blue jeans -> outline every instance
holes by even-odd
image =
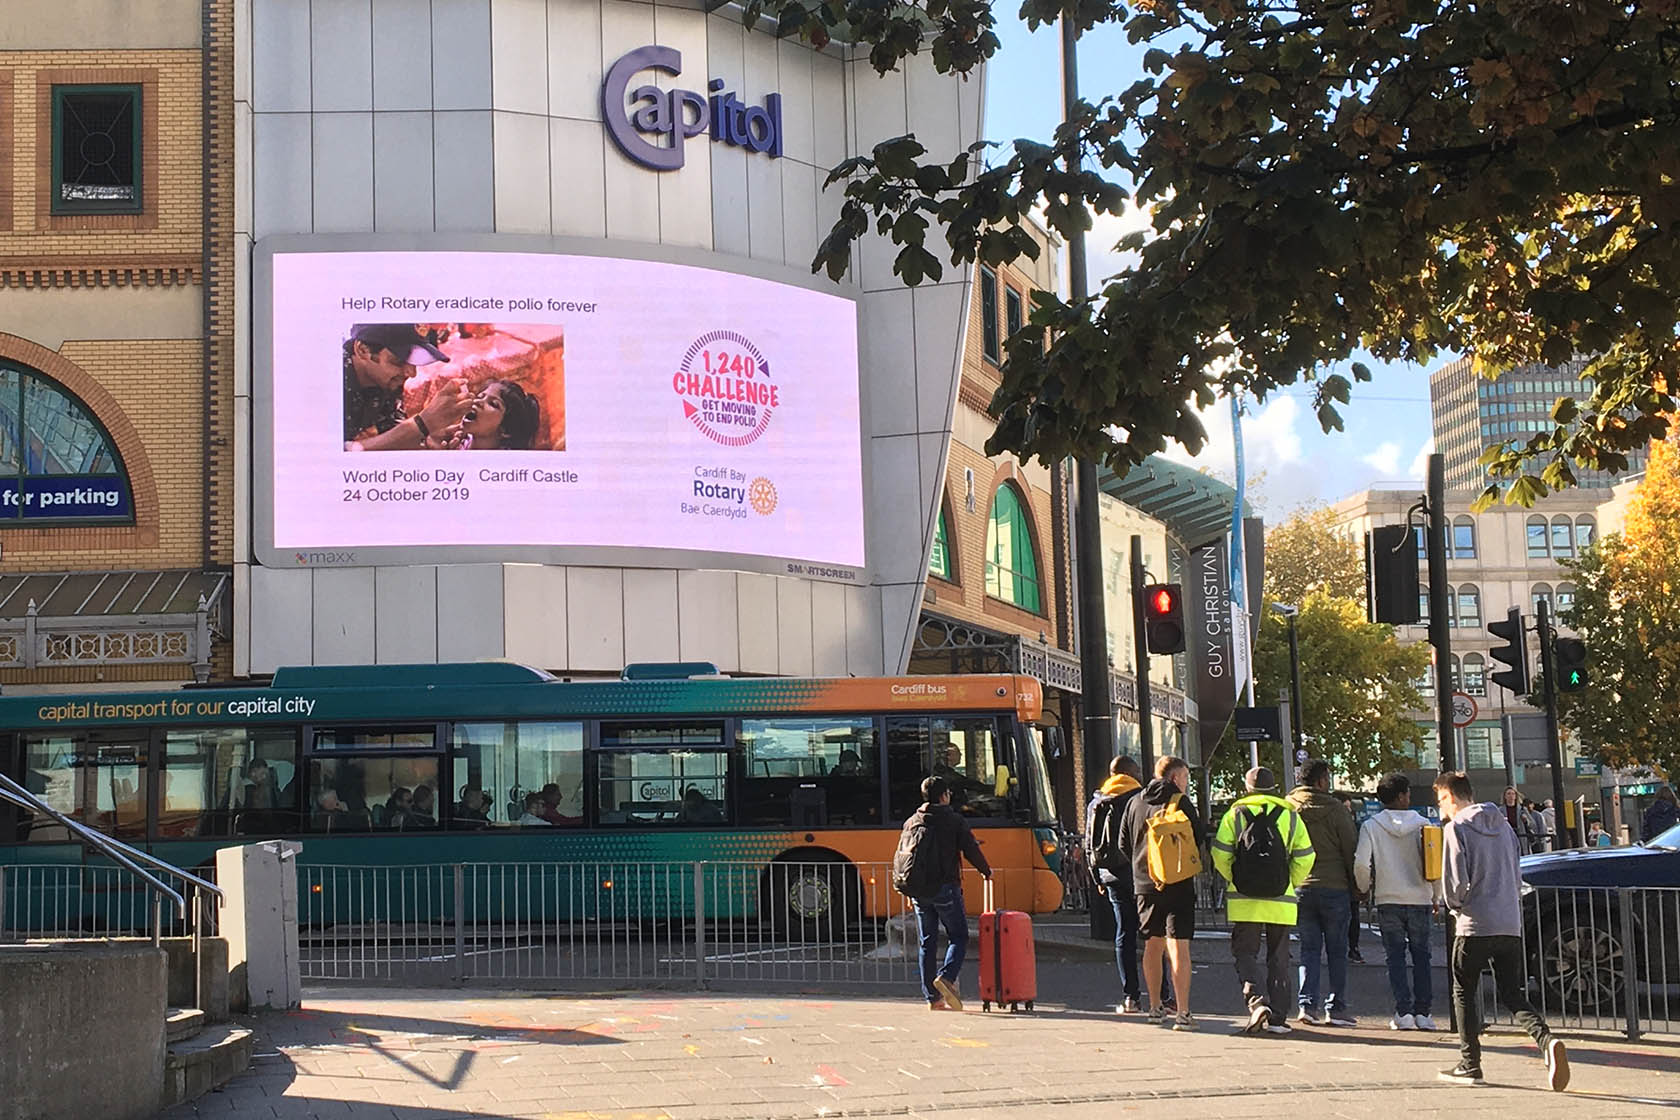
[[[1141,986],[1138,949],[1139,920],[1135,900],[1129,889],[1130,883],[1105,884],[1108,899],[1115,915],[1116,931],[1115,944],[1116,962],[1125,997],[1141,1000]]]
[[[954,984],[962,968],[968,939],[967,917],[960,883],[947,883],[931,899],[915,899],[920,951],[919,974],[925,997],[930,1004],[942,998],[932,984],[936,976]],[[936,973],[935,962],[938,934],[942,925],[949,943],[943,961]]]
[[[1382,905],[1377,907],[1378,924],[1384,945],[1389,980],[1395,1001],[1396,1015],[1429,1015],[1432,1006],[1431,909],[1426,905]],[[1411,968],[1408,976],[1407,961],[1409,952]]]
[[[1347,1012],[1348,928],[1351,916],[1351,895],[1349,891],[1318,887],[1302,887],[1298,894],[1297,930],[1301,945],[1299,1004],[1302,1008],[1322,1006],[1326,1012]],[[1328,965],[1329,992],[1320,1004],[1320,984],[1321,952]]]

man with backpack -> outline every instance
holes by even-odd
[[[1120,852],[1125,810],[1141,789],[1139,764],[1129,756],[1120,755],[1111,760],[1108,779],[1098,788],[1087,808],[1085,824],[1088,863],[1099,894],[1105,895],[1114,912],[1116,928],[1115,946],[1117,967],[1123,987],[1122,1013],[1136,1013],[1143,1010],[1137,951],[1139,923],[1132,868]]]
[[[1377,797],[1385,808],[1364,823],[1356,846],[1353,870],[1358,890],[1373,895],[1396,1010],[1389,1027],[1395,1030],[1436,1030],[1432,1012],[1431,915],[1440,898],[1439,881],[1431,882],[1426,876],[1423,836],[1427,821],[1411,809],[1410,783],[1404,773],[1387,775],[1377,786]]]
[[[1175,1007],[1173,1029],[1188,1031],[1198,1027],[1189,1007],[1191,968],[1189,947],[1194,934],[1196,906],[1195,878],[1201,869],[1200,850],[1205,841],[1205,830],[1194,805],[1187,796],[1190,768],[1183,759],[1167,756],[1157,761],[1155,778],[1125,807],[1120,840],[1121,865],[1130,867],[1140,931],[1144,939],[1143,966],[1145,987],[1156,998],[1149,1010],[1150,1023],[1164,1023],[1167,1013],[1163,990],[1163,958],[1170,960]]]
[[[951,805],[951,789],[943,777],[931,776],[922,781],[923,805],[905,822],[893,863],[893,887],[914,902],[919,936],[919,976],[930,1010],[963,1010],[958,984],[968,939],[967,915],[961,885],[961,857],[966,857],[988,882],[993,874],[968,823]],[[948,944],[942,964],[935,968],[938,931],[943,925]]]
[[[1303,823],[1289,803],[1276,795],[1276,779],[1267,767],[1255,767],[1245,774],[1246,795],[1233,804],[1223,818],[1212,846],[1213,864],[1230,885],[1228,897],[1232,953],[1250,1013],[1244,1033],[1291,1033],[1286,1017],[1292,988],[1289,938],[1298,916],[1294,891],[1304,882],[1314,863],[1314,852]]]

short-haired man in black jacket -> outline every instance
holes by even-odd
[[[951,788],[944,778],[932,776],[922,781],[923,804],[905,825],[906,831],[921,818],[927,824],[928,840],[936,844],[941,885],[931,897],[914,899],[919,939],[919,973],[924,995],[931,1010],[953,1009],[960,1012],[963,1007],[958,990],[958,979],[965,956],[968,937],[967,915],[961,885],[961,857],[965,857],[989,881],[993,874],[967,821],[950,806]],[[949,943],[942,963],[934,969],[939,927],[943,926]]]

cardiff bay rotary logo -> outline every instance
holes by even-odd
[[[760,476],[753,479],[748,488],[748,501],[754,511],[760,515],[767,516],[775,510],[779,498],[775,485],[767,478]]]
[[[735,331],[719,330],[702,335],[689,346],[673,379],[673,388],[682,403],[685,416],[711,440],[723,446],[738,447],[752,443],[765,432],[779,403],[779,386],[772,382],[770,364],[751,341]]]

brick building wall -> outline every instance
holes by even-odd
[[[0,573],[225,569],[232,560],[232,350],[234,270],[232,231],[232,0],[135,0],[126,25],[102,24],[88,42],[86,2],[70,0],[59,6],[23,0],[33,15],[5,22],[0,37],[0,357],[41,372],[77,397],[106,430],[126,469],[134,501],[133,525],[7,526],[0,528]],[[58,84],[121,84],[141,87],[141,211],[133,214],[52,214],[52,90]],[[110,665],[0,670],[0,683],[178,680],[193,675],[186,665]],[[225,677],[232,669],[225,643],[216,643],[212,672]],[[213,109],[208,156],[203,126],[206,98]],[[205,174],[212,193],[206,259]],[[203,19],[209,18],[211,52],[201,50]],[[206,284],[210,297],[208,349],[204,327]]]

